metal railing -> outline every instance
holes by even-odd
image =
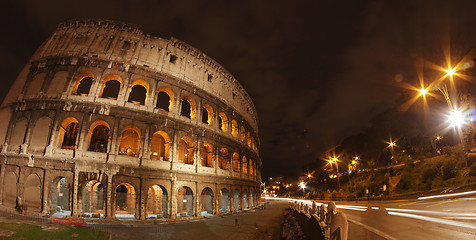
[[[297,212],[301,213],[307,216],[310,220],[315,219],[319,224],[320,230],[325,237],[325,239],[334,240],[347,240],[348,232],[348,224],[346,216],[342,212],[337,212],[335,203],[331,202],[328,204],[318,203],[314,201],[310,204],[295,201],[293,202],[289,202],[290,208]]]

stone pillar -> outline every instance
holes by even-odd
[[[51,204],[48,204],[50,200],[49,200],[51,181],[50,177],[51,175],[50,171],[52,170],[47,168],[46,168],[44,172],[43,179],[43,196],[42,211],[42,215],[44,216],[51,212]]]
[[[215,189],[213,197],[214,197],[213,202],[214,200],[214,206],[213,213],[216,215],[220,214],[219,213],[219,203],[220,199],[219,198],[220,194],[220,190],[218,184],[219,183],[215,183]]]
[[[75,166],[73,178],[73,187],[72,206],[72,217],[78,217],[80,216],[79,212],[78,201],[79,181],[79,169]]]
[[[177,199],[176,180],[176,176],[174,173],[171,178],[171,183],[170,202],[171,213],[170,218],[171,219],[173,220],[177,218]]]
[[[23,206],[23,194],[25,177],[24,174],[25,170],[23,167],[19,167],[18,169],[19,173],[19,179],[17,185],[17,206]]]
[[[58,110],[55,112],[55,116],[53,117],[53,121],[52,126],[49,133],[50,137],[49,139],[49,143],[45,150],[45,156],[52,156],[53,152],[54,144],[56,140],[56,136],[58,124],[58,121],[57,116],[59,115],[59,111]]]
[[[201,200],[201,192],[199,191],[199,187],[197,182],[195,182],[195,201],[193,203],[194,212],[194,216],[200,216],[201,210],[201,208],[199,208]]]
[[[1,159],[2,164],[0,164],[0,205],[3,205],[4,188],[4,184],[5,170],[6,156],[2,156]]]
[[[146,220],[147,213],[146,204],[147,195],[146,197],[147,190],[145,189],[144,188],[144,180],[141,178],[139,178],[140,185],[139,190],[139,220]]]
[[[112,210],[113,209],[112,194],[113,189],[112,188],[112,175],[108,170],[107,175],[107,185],[106,189],[105,214],[105,219],[114,219]]]

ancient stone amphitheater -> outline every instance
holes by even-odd
[[[27,214],[51,214],[57,212],[75,217],[107,219],[171,219],[226,214],[253,208],[259,201],[260,169],[258,123],[256,110],[249,96],[235,78],[215,61],[200,51],[177,39],[164,39],[144,34],[140,27],[117,22],[98,20],[82,20],[61,23],[54,34],[41,45],[14,82],[0,109],[0,139],[3,143],[0,158],[0,202],[5,206],[25,210]]]

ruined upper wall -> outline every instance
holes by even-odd
[[[31,61],[49,57],[66,56],[96,58],[113,62],[119,62],[127,66],[134,65],[146,68],[172,76],[180,80],[203,90],[217,97],[246,119],[256,131],[258,123],[256,110],[249,96],[241,85],[226,69],[202,52],[175,38],[169,40],[144,34],[140,27],[123,23],[104,20],[80,20],[61,23],[54,34],[45,42]]]

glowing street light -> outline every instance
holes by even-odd
[[[450,111],[450,113],[448,117],[448,122],[450,126],[451,127],[456,128],[460,128],[465,122],[463,112],[459,109],[455,109],[452,111]]]
[[[426,89],[422,87],[423,88],[419,89],[420,95],[421,96],[425,97],[428,92],[428,89]]]
[[[448,76],[449,74],[450,77],[456,73],[456,69],[452,68],[448,68],[450,69],[446,70]]]

